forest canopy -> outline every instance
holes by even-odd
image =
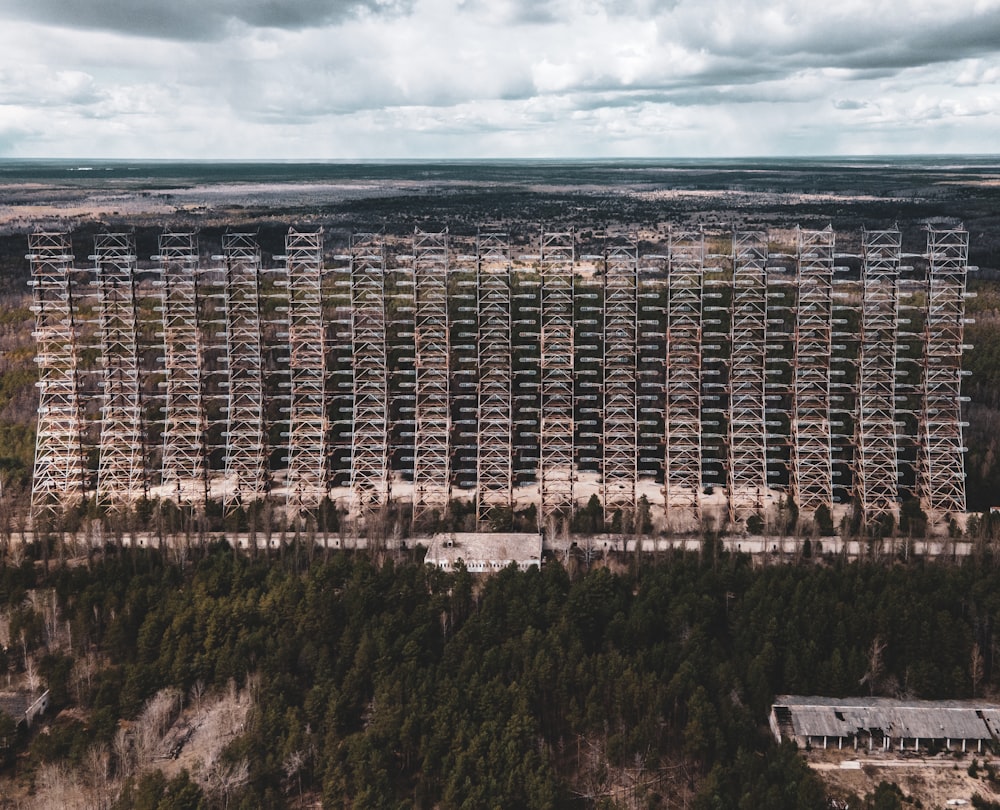
[[[308,792],[330,807],[522,807],[673,806],[685,794],[693,807],[826,807],[822,786],[790,745],[775,746],[765,719],[774,694],[880,694],[928,698],[978,697],[995,691],[994,628],[1000,615],[1000,572],[988,558],[962,564],[913,562],[890,565],[829,559],[812,564],[757,567],[745,555],[677,554],[584,571],[552,561],[523,573],[511,567],[482,582],[462,570],[447,574],[410,559],[374,560],[341,552],[313,559],[290,548],[279,557],[255,559],[221,545],[182,554],[110,548],[83,565],[3,564],[0,592],[18,642],[0,661],[13,676],[35,661],[58,709],[72,707],[72,722],[56,719],[46,734],[23,740],[19,779],[54,761],[80,769],[93,745],[112,745],[123,722],[148,716],[150,701],[167,688],[185,696],[230,688],[252,688],[255,701],[244,728],[224,749],[225,761],[245,768],[245,778],[224,799],[232,807],[278,807]],[[195,795],[208,806],[224,800],[206,783],[141,779],[135,773],[124,796]],[[73,648],[53,642],[52,621],[67,625]],[[45,592],[54,594],[54,619],[47,614]]]

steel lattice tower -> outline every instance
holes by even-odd
[[[137,347],[136,268],[137,260],[133,233],[97,234],[95,241],[96,281],[98,290],[99,324],[103,389],[97,487],[98,504],[120,511],[147,495],[145,439]]]
[[[965,511],[966,501],[961,410],[961,386],[966,284],[968,268],[968,233],[963,228],[940,230],[929,227],[927,239],[927,256],[929,263],[925,333],[923,398],[920,430],[922,443],[918,479],[918,489],[923,507],[938,516]]]
[[[767,236],[761,232],[738,232],[733,234],[733,274],[732,289],[731,356],[729,370],[729,386],[730,400],[728,430],[729,505],[730,519],[735,522],[744,519],[749,512],[761,509],[768,486],[767,478],[766,405],[765,366],[767,335]]]
[[[323,232],[300,232],[289,228],[285,241],[285,270],[287,275],[290,388],[286,503],[290,514],[302,515],[318,507],[328,492],[327,469],[327,441],[328,427],[326,385],[326,343],[324,338],[322,282],[323,262]]]
[[[351,459],[350,480],[353,497],[362,517],[387,503],[390,497],[389,480],[388,411],[389,399],[386,343],[385,278],[386,266],[384,238],[381,234],[353,234],[350,247],[351,317],[351,331],[353,354],[353,430],[351,436]]]
[[[74,258],[68,234],[40,232],[29,235],[29,258],[35,318],[36,363],[39,369],[39,400],[31,504],[32,521],[57,517],[65,508],[80,505],[85,497],[86,473],[79,395],[76,318],[72,278]]]
[[[513,500],[511,297],[510,280],[511,261],[509,237],[505,234],[496,232],[479,232],[477,239],[478,338],[477,342],[479,375],[478,381],[477,519],[481,524],[488,521],[493,508],[511,508]]]
[[[165,424],[163,438],[162,484],[177,503],[188,502],[196,503],[203,507],[208,493],[208,478],[205,437],[207,423],[203,398],[202,376],[201,333],[199,326],[198,248],[195,234],[164,232],[159,238],[159,252],[155,259],[159,265],[163,290],[162,318],[165,348]]]
[[[223,258],[225,265],[226,346],[228,395],[225,440],[225,488],[223,500],[226,509],[264,499],[269,489],[267,463],[260,298],[261,254],[254,235],[245,233],[225,233],[223,237]]]
[[[793,378],[792,449],[792,493],[800,510],[811,515],[823,505],[832,510],[832,460],[830,410],[830,374],[832,319],[832,285],[834,254],[834,234],[831,227],[821,231],[800,230],[798,240],[797,297]]]
[[[413,261],[415,305],[414,335],[415,355],[415,428],[413,525],[418,526],[430,515],[444,516],[451,497],[450,435],[451,425],[450,346],[450,322],[448,306],[449,252],[448,230],[430,234],[415,229],[413,240]]]
[[[573,234],[544,232],[540,236],[541,292],[540,335],[540,399],[539,444],[540,518],[542,526],[550,516],[572,514],[574,507],[574,282],[575,249]]]
[[[895,515],[897,510],[898,478],[896,407],[896,370],[901,242],[900,231],[863,231],[862,304],[862,322],[857,384],[855,477],[854,488],[865,525],[872,529],[883,515]]]
[[[664,496],[668,523],[674,519],[674,510],[684,510],[688,517],[700,522],[700,489],[702,478],[701,372],[702,352],[702,307],[704,276],[704,238],[702,232],[676,232],[670,236],[667,288],[665,403],[665,457]]]
[[[606,511],[621,510],[623,514],[631,514],[636,506],[636,492],[639,475],[639,422],[637,372],[638,356],[638,246],[634,235],[609,243],[606,249],[604,289],[603,368],[603,435],[601,477],[603,506]]]

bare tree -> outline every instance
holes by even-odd
[[[879,636],[875,636],[869,650],[869,664],[868,669],[860,681],[862,685],[868,683],[870,694],[874,695],[876,690],[881,683],[884,671],[883,653],[887,645]]]
[[[224,809],[228,810],[230,800],[234,793],[249,782],[249,764],[245,758],[236,762],[228,763],[217,761],[211,763],[207,773],[210,789],[222,799]]]
[[[119,727],[116,732],[113,742],[113,747],[117,765],[117,774],[120,780],[124,782],[134,771],[132,736],[127,729],[123,727]]]
[[[970,667],[970,672],[972,684],[972,696],[977,697],[983,680],[985,667],[984,658],[980,646],[978,642],[973,644],[971,652]]]
[[[180,690],[169,688],[160,691],[147,701],[135,725],[135,743],[137,767],[140,771],[149,766],[156,757],[164,736],[176,718],[181,705],[181,695]]]
[[[191,687],[190,692],[190,700],[196,710],[200,712],[205,694],[206,690],[205,682],[201,679],[197,679]]]
[[[117,790],[111,771],[111,756],[107,744],[102,743],[91,746],[87,751],[84,762],[91,789],[91,796],[88,805],[96,810],[105,810],[111,807],[116,798]]]
[[[306,761],[306,754],[300,750],[296,750],[289,754],[285,759],[282,765],[282,769],[286,777],[290,781],[296,778],[298,787],[299,801],[301,805],[303,792],[302,789],[302,778],[301,773]]]

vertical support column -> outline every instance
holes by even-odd
[[[702,232],[677,232],[670,235],[668,275],[665,398],[665,422],[666,442],[665,451],[664,500],[668,526],[675,529],[700,525],[700,490],[702,479],[701,372],[702,356],[702,307],[704,272],[704,238]]]
[[[511,268],[510,240],[507,234],[498,232],[479,232],[477,241],[478,341],[478,365],[477,518],[480,525],[489,523],[493,509],[510,509],[513,505],[512,377]]]
[[[767,238],[763,232],[735,232],[733,236],[733,281],[731,335],[731,357],[729,371],[729,503],[730,521],[744,520],[750,512],[761,510],[767,487],[765,358],[767,338]]]
[[[966,501],[961,408],[961,386],[966,286],[968,267],[968,232],[961,228],[940,230],[929,227],[927,239],[927,256],[929,264],[924,357],[924,381],[921,435],[922,442],[918,486],[923,508],[935,519],[965,511]]]
[[[286,501],[289,514],[296,514],[301,518],[316,510],[328,492],[327,459],[328,424],[326,389],[326,342],[324,338],[322,303],[323,232],[299,232],[290,227],[285,240],[285,265],[287,276],[290,387]]]
[[[27,256],[31,267],[32,306],[35,316],[36,363],[39,370],[39,400],[31,498],[31,516],[34,527],[58,517],[65,508],[79,506],[85,497],[86,473],[79,395],[76,318],[72,278],[74,257],[68,234],[39,232],[29,235],[29,252]]]
[[[225,488],[222,501],[228,510],[266,497],[269,486],[266,446],[260,299],[261,256],[255,235],[243,233],[228,233],[223,235],[223,258],[225,265],[226,340],[228,381],[225,470]]]
[[[415,229],[413,239],[413,261],[415,308],[414,335],[415,357],[415,438],[413,483],[414,489],[412,522],[414,529],[446,514],[451,497],[451,462],[450,453],[451,413],[450,356],[451,347],[448,302],[449,259],[449,238],[447,230],[437,233],[427,233]]]
[[[540,372],[540,474],[541,526],[545,526],[549,518],[571,517],[574,510],[574,302],[573,296],[574,286],[575,247],[572,233],[543,232],[540,238],[541,289]]]
[[[145,463],[145,439],[138,362],[135,276],[137,260],[133,233],[97,234],[95,241],[96,278],[98,293],[103,392],[97,487],[97,503],[114,511],[122,511],[146,496],[148,484]]]
[[[637,372],[638,354],[638,249],[635,237],[630,235],[610,242],[606,247],[604,288],[603,371],[603,430],[601,480],[601,500],[607,515],[619,510],[624,517],[633,515],[637,504],[637,488],[639,473],[639,427]]]
[[[388,469],[388,380],[386,345],[385,279],[385,244],[382,234],[358,234],[352,236],[350,249],[351,313],[351,334],[353,353],[353,421],[350,481],[352,497],[357,515],[364,520],[388,502],[390,495]]]
[[[898,487],[896,404],[896,368],[901,240],[900,231],[863,231],[862,306],[862,324],[857,387],[856,425],[855,496],[860,506],[864,523],[869,530],[874,529],[882,515],[896,516]]]
[[[821,231],[799,230],[795,352],[793,374],[793,412],[792,426],[793,452],[792,491],[801,512],[811,517],[822,505],[832,510],[832,464],[830,412],[830,372],[832,317],[832,284],[834,253],[834,235],[831,227]]]
[[[203,397],[202,364],[202,338],[199,326],[198,250],[196,234],[164,232],[159,238],[159,253],[153,259],[158,262],[163,290],[162,318],[165,354],[165,425],[163,439],[162,485],[165,495],[174,499],[176,503],[194,503],[203,509],[208,493],[207,449],[205,436],[206,418]]]

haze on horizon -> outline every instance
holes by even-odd
[[[266,0],[86,0],[4,0],[0,5],[0,157],[290,160],[579,157],[691,157],[996,153],[1000,131],[1000,0],[963,0],[950,4],[920,0],[849,0],[824,7],[802,0],[307,0],[284,4]]]

